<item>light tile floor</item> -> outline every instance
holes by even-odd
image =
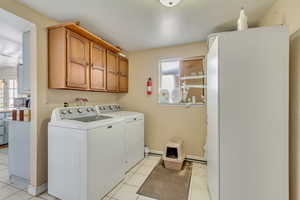
[[[102,200],[154,200],[154,199],[146,197],[136,194],[139,188],[146,179],[158,162],[159,162],[160,158],[159,156],[149,156],[142,161],[133,168],[127,173],[125,178],[109,193]],[[26,191],[19,189],[9,183],[8,172],[8,156],[7,149],[0,149],[0,200],[55,200],[57,199],[46,193],[45,193],[37,197],[33,197],[29,195]],[[191,182],[189,196],[189,200],[209,200],[207,185],[207,167],[199,163],[194,162],[193,166]]]

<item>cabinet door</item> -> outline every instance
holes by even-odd
[[[80,88],[87,89],[89,85],[89,41],[83,37],[68,30],[67,35],[67,86],[73,88]]]
[[[23,60],[23,64],[18,65],[18,93],[21,94],[30,94],[31,90],[31,78],[30,74],[31,70],[31,53],[32,49],[31,42],[31,32],[29,31],[23,33],[22,41],[22,50]]]
[[[128,92],[128,60],[126,58],[120,57],[119,60],[119,88],[120,92]]]
[[[119,70],[118,63],[118,55],[110,51],[107,51],[107,90],[111,92],[118,92],[119,90],[119,85],[118,74]]]
[[[92,43],[91,44],[91,72],[90,70],[91,76],[91,89],[94,90],[102,90],[102,91],[106,90],[106,49],[96,44]]]
[[[11,175],[14,175],[20,177],[24,179],[29,179],[30,175],[29,173],[30,171],[29,167],[30,165],[30,145],[31,127],[32,129],[31,123],[11,120],[10,122],[9,120],[9,128],[8,126],[9,134],[9,144],[10,146],[8,151],[9,161],[9,171]]]

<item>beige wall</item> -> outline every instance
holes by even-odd
[[[33,163],[31,177],[31,184],[35,186],[41,185],[47,181],[47,123],[50,117],[51,109],[58,106],[62,106],[64,101],[71,102],[77,97],[81,96],[88,97],[91,103],[101,103],[116,102],[116,95],[110,94],[87,92],[48,90],[47,85],[47,27],[59,23],[53,20],[52,20],[30,8],[27,7],[13,0],[0,0],[0,7],[35,24],[37,29],[37,71],[33,72],[37,80],[34,81],[33,90],[36,94],[36,103],[33,115],[34,133],[36,137],[36,140],[31,142],[35,143],[34,150],[35,153],[32,156]]]
[[[299,10],[300,6],[300,1],[298,0],[277,0],[276,2],[269,10],[261,20],[259,23],[262,26],[266,25],[266,26],[270,25],[274,25],[283,24],[287,25],[291,34],[292,34],[297,31],[300,27],[300,14]]]
[[[128,109],[143,112],[145,115],[145,143],[150,146],[151,149],[155,150],[162,151],[167,141],[172,137],[181,137],[185,142],[184,146],[187,154],[198,156],[203,156],[203,145],[205,144],[206,136],[206,128],[205,124],[206,118],[206,106],[199,106],[188,108],[181,106],[167,106],[158,104],[158,74],[159,66],[158,66],[160,58],[185,57],[189,57],[206,55],[207,51],[207,43],[194,43],[186,45],[155,49],[133,52],[129,52],[129,74],[130,78],[129,83],[129,93],[122,95],[118,98],[118,102]],[[153,81],[153,95],[149,96],[145,95],[145,85],[148,77],[151,77]]]
[[[299,10],[300,6],[300,0],[278,0],[260,21],[260,25],[263,26],[282,24],[287,25],[291,36],[290,41],[291,46],[290,51],[290,200],[300,200],[300,136],[299,138],[300,130],[300,78],[300,32],[295,32],[300,29],[300,14]]]

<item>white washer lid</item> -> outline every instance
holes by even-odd
[[[142,119],[144,118],[144,114],[143,113],[128,111],[119,111],[115,112],[105,113],[108,115],[119,117],[128,119],[131,118],[142,118]]]
[[[100,127],[107,126],[113,124],[120,123],[124,122],[122,118],[114,117],[116,118],[107,119],[99,121],[87,122],[83,122],[72,120],[68,120],[68,119],[51,122],[49,122],[48,126],[53,126],[67,128],[80,129],[85,130],[92,129]]]

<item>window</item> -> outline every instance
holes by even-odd
[[[15,80],[8,80],[7,82],[8,98],[8,107],[14,107],[14,98],[18,97],[17,81]]]
[[[180,61],[178,60],[162,60],[160,64],[160,92],[159,90],[160,97],[160,103],[179,103],[180,99],[180,87],[179,83],[180,69]]]
[[[0,80],[0,108],[13,107],[14,107],[14,98],[18,97],[17,80]]]
[[[205,103],[205,73],[203,61],[205,57],[193,57],[195,58],[181,59],[166,59],[160,61],[160,76],[159,99],[159,103],[164,104],[201,104]]]
[[[4,80],[0,80],[0,108],[3,108],[4,106]]]

